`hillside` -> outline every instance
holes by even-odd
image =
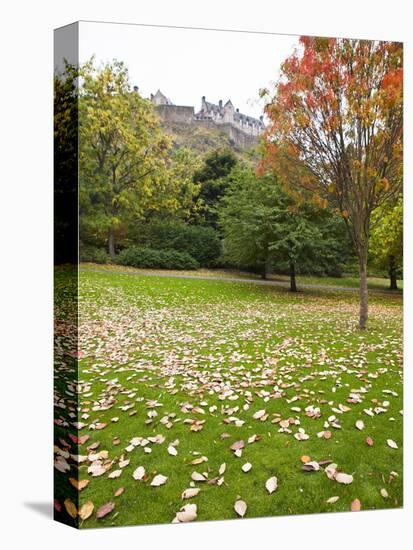
[[[202,154],[215,149],[223,149],[228,148],[234,151],[236,155],[243,159],[250,159],[254,158],[254,147],[248,148],[242,148],[237,145],[234,140],[229,137],[227,133],[217,128],[204,127],[200,125],[179,123],[167,121],[163,121],[162,125],[166,132],[171,136],[176,147],[187,147],[196,151],[197,153]]]

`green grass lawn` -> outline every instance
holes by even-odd
[[[400,294],[371,294],[369,329],[360,333],[357,328],[357,294],[330,290],[309,290],[293,295],[283,288],[235,282],[132,276],[108,270],[104,273],[84,272],[80,274],[80,334],[78,399],[73,381],[74,371],[60,363],[65,351],[60,349],[56,374],[56,402],[61,405],[56,431],[56,456],[64,455],[70,470],[57,472],[59,503],[65,516],[64,498],[74,492],[67,478],[77,476],[90,482],[79,493],[80,505],[92,501],[94,513],[79,526],[88,527],[171,522],[183,504],[196,503],[198,520],[237,518],[233,505],[239,496],[248,505],[245,517],[347,511],[355,499],[360,499],[362,510],[399,507],[403,504],[402,377],[402,299]],[[323,468],[314,472],[303,472],[301,459],[305,454],[315,461],[332,460],[340,471],[353,475],[353,483],[346,485],[329,478]],[[72,433],[90,437],[76,448],[67,436],[68,427],[61,424],[63,418]],[[110,501],[116,507],[102,519],[95,518],[97,509]],[[191,486],[201,488],[198,495],[183,502],[181,492]],[[274,475],[278,480],[278,489],[269,495],[264,482]],[[161,487],[150,486],[157,473],[169,478]],[[242,457],[236,457],[230,446],[243,439]],[[132,474],[140,465],[146,469],[143,480],[135,480]],[[87,472],[93,462],[103,473],[95,477]],[[301,427],[310,438],[299,441],[294,436]],[[192,472],[203,473],[207,481],[191,481]],[[67,323],[57,323],[62,335],[70,333]],[[245,474],[241,467],[248,462],[253,467]],[[64,308],[65,297],[63,293],[57,319]],[[264,410],[262,419],[253,419],[255,412]],[[316,436],[322,432],[332,432],[329,439]],[[397,450],[387,445],[387,439],[397,442]],[[356,429],[355,422],[363,419],[364,429]],[[334,504],[325,502],[333,496],[340,497]],[[220,466],[226,463],[226,471],[219,475]],[[371,447],[365,442],[368,436],[374,440]],[[169,454],[170,443],[178,454]],[[190,464],[203,456],[203,463]],[[257,440],[247,443],[254,434]]]
[[[251,272],[228,269],[213,269],[201,268],[197,270],[164,270],[144,268],[136,268],[111,264],[104,264],[84,263],[80,265],[81,270],[91,271],[96,270],[114,273],[132,273],[143,274],[148,273],[153,275],[160,274],[165,275],[169,274],[205,278],[220,278],[224,279],[233,278],[252,279],[261,280],[260,276]],[[297,275],[297,281],[298,287],[308,285],[333,286],[351,288],[358,288],[359,284],[359,278],[354,276],[330,277],[324,277],[305,275]],[[370,276],[368,279],[368,287],[373,290],[385,290],[389,289],[389,280],[382,277]],[[270,274],[267,279],[271,281],[290,283],[288,275],[275,274]],[[403,290],[403,281],[398,279],[398,289]]]

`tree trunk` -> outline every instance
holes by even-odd
[[[390,289],[392,290],[396,290],[398,289],[397,284],[397,274],[396,269],[395,258],[392,254],[389,258],[389,269],[390,285]]]
[[[114,260],[116,255],[115,248],[115,239],[114,230],[111,226],[109,229],[108,236],[108,251],[110,256],[112,260]]]
[[[368,299],[367,276],[367,245],[359,248],[359,273],[360,277],[359,290],[359,298],[360,302],[359,311],[359,328],[363,331],[366,327],[368,316]]]
[[[293,292],[297,292],[296,279],[295,266],[294,262],[290,262],[290,291]]]
[[[267,278],[267,266],[265,262],[264,264],[262,264],[260,273],[263,280],[266,280]]]

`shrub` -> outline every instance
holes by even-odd
[[[157,221],[144,226],[136,226],[132,231],[131,238],[137,245],[154,249],[172,249],[182,252],[186,252],[195,259],[202,266],[208,267],[215,265],[221,253],[221,243],[217,231],[210,227],[190,225],[186,225],[182,223]]]
[[[95,263],[104,264],[108,263],[109,258],[108,255],[104,249],[95,247],[90,245],[84,245],[81,243],[79,247],[79,257],[81,262],[91,262]]]
[[[199,264],[190,254],[171,249],[155,249],[140,247],[133,247],[122,250],[117,257],[117,263],[128,266],[144,268],[178,269],[178,270],[189,269],[198,269]]]

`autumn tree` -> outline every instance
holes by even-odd
[[[159,208],[169,200],[171,179],[167,174],[167,154],[170,142],[163,132],[151,102],[141,97],[139,93],[131,88],[127,70],[123,63],[115,61],[98,68],[91,61],[82,67],[79,103],[80,191],[80,229],[94,233],[105,232],[107,237],[108,251],[111,257],[115,257],[116,245],[116,232],[132,217],[141,217],[148,208]]]
[[[295,191],[303,190],[322,203],[328,204],[343,215],[358,257],[360,280],[360,304],[359,327],[365,329],[368,316],[367,262],[372,212],[399,194],[402,183],[401,167],[402,159],[402,45],[398,43],[358,40],[302,37],[296,51],[283,63],[275,93],[269,96],[266,111],[270,123],[266,134],[263,167],[282,174],[285,184]]]

